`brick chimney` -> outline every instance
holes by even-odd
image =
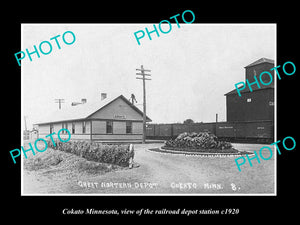
[[[107,98],[107,93],[101,93],[101,101]]]

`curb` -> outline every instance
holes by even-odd
[[[245,155],[246,154],[236,153],[215,153],[197,152],[191,152],[183,151],[169,150],[158,148],[154,148],[150,149],[145,149],[148,151],[157,153],[162,154],[182,155],[186,156],[203,157],[212,157],[210,158],[217,157],[221,157],[219,158],[226,157],[236,157]],[[255,153],[248,152],[248,155],[251,155]]]

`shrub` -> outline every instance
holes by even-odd
[[[165,142],[165,147],[171,147],[199,149],[231,149],[232,147],[231,143],[230,142],[220,141],[218,139],[215,135],[208,132],[204,132],[196,133],[195,132],[191,133],[184,132],[184,133],[179,134],[176,139],[172,140],[169,140]]]
[[[53,149],[71,153],[82,157],[88,160],[98,162],[114,164],[121,166],[129,166],[129,159],[134,156],[134,152],[129,152],[129,145],[113,145],[103,144],[95,142],[85,141],[69,141],[64,143],[54,139],[55,147],[51,140],[47,140],[48,147]]]

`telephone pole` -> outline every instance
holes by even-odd
[[[137,73],[135,74],[143,77],[136,77],[136,79],[142,79],[143,81],[143,139],[142,143],[145,143],[146,141],[146,95],[145,80],[152,80],[148,78],[145,77],[148,76],[152,76],[149,74],[145,74],[145,72],[151,72],[151,70],[147,70],[143,68],[143,65],[141,65],[141,69],[135,69],[141,73]]]
[[[55,99],[55,103],[59,103],[59,109],[61,109],[61,103],[64,103],[64,99]]]
[[[27,116],[24,116],[25,125],[25,129],[27,132],[27,125],[26,120]]]

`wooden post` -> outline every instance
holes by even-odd
[[[217,128],[218,118],[218,114],[216,112],[216,117],[215,130],[215,134],[217,137]]]
[[[61,103],[64,103],[64,99],[55,99],[55,103],[59,103],[59,109],[61,109]]]

